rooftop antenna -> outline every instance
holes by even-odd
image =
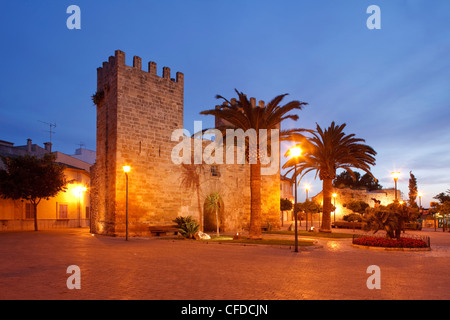
[[[41,121],[38,121],[45,124],[49,126],[49,132],[48,130],[50,137],[50,141],[48,142],[52,143],[52,133],[56,133],[53,131],[52,132],[52,128],[55,128],[56,127],[56,123],[49,123]]]

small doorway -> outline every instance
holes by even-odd
[[[215,210],[213,210],[207,205],[207,201],[205,198],[203,211],[204,213],[204,232],[216,232],[217,230],[217,223],[216,214]],[[220,199],[219,202],[218,216],[219,224],[219,231],[222,232],[224,231],[224,204],[222,199]]]

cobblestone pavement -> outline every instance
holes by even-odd
[[[450,299],[450,233],[421,232],[431,236],[432,251],[422,252],[398,252],[363,249],[352,247],[350,239],[321,239],[315,247],[301,248],[297,254],[290,247],[253,245],[223,244],[149,238],[130,238],[129,242],[121,238],[92,235],[85,229],[72,229],[63,231],[14,232],[0,233],[0,299],[90,299],[241,300],[268,299],[272,300],[337,299]],[[78,265],[81,271],[81,289],[68,290],[66,282],[70,274],[66,273],[69,265]],[[380,267],[381,289],[368,289],[366,283],[369,276],[366,269],[372,264]]]

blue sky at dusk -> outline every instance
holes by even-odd
[[[212,108],[219,103],[215,94],[233,98],[235,88],[259,100],[267,101],[279,94],[290,93],[285,101],[300,100],[310,103],[299,115],[299,121],[284,123],[283,128],[297,127],[313,129],[317,123],[324,128],[334,122],[347,124],[346,133],[354,133],[377,151],[377,164],[372,171],[384,187],[393,187],[391,171],[401,171],[399,187],[407,198],[409,171],[413,172],[424,195],[423,204],[427,207],[433,196],[450,188],[450,1],[398,1],[361,0],[331,1],[123,1],[60,1],[11,1],[3,3],[0,12],[1,63],[0,92],[0,139],[23,145],[28,137],[41,146],[49,140],[48,126],[41,122],[56,123],[52,149],[72,154],[81,142],[89,149],[96,149],[96,110],[90,98],[96,92],[96,69],[118,49],[126,52],[126,63],[131,66],[133,55],[141,56],[144,69],[149,61],[156,61],[160,76],[164,65],[170,67],[173,75],[178,71],[185,73],[184,127],[192,132],[194,120],[202,120],[205,127],[213,127],[213,118],[199,115],[200,111]],[[68,30],[66,8],[73,3],[81,8],[81,30]],[[366,25],[368,5],[377,4],[381,10],[381,30],[369,30]],[[301,182],[312,184],[311,195],[321,191],[321,182],[310,175]],[[303,189],[299,199],[304,200]]]

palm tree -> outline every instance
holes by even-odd
[[[231,102],[218,94],[215,98],[222,99],[226,102],[212,110],[203,111],[199,114],[208,115],[213,115],[217,118],[224,120],[225,125],[221,125],[215,128],[221,130],[223,135],[226,136],[226,129],[241,129],[245,131],[253,128],[256,132],[257,141],[255,154],[249,154],[247,144],[247,158],[250,163],[250,177],[251,205],[249,234],[249,238],[254,239],[262,239],[261,226],[261,166],[259,150],[260,133],[259,129],[279,129],[281,122],[287,119],[297,120],[299,115],[286,115],[293,110],[300,110],[308,103],[297,101],[292,101],[282,106],[279,105],[283,99],[287,94],[280,95],[276,97],[267,104],[257,106],[252,104],[252,99],[248,100],[246,95],[236,90],[239,99],[232,99]],[[279,140],[293,140],[298,132],[305,131],[302,129],[295,129],[291,130],[281,130],[279,133]]]
[[[221,196],[220,196],[219,192],[214,192],[206,197],[206,207],[210,210],[215,211],[216,221],[217,233],[217,237],[219,237],[220,236],[219,231],[219,222],[218,211],[220,207]]]
[[[286,173],[293,171],[297,163],[297,172],[292,173],[294,177],[300,175],[300,179],[307,173],[315,171],[317,176],[323,181],[323,217],[320,231],[325,232],[331,232],[331,215],[333,186],[332,182],[336,175],[336,170],[340,168],[346,170],[351,176],[355,178],[355,173],[352,168],[360,169],[371,175],[376,180],[370,172],[370,165],[375,165],[375,157],[376,153],[369,145],[361,144],[366,140],[355,138],[354,134],[346,135],[343,131],[347,124],[337,125],[333,121],[331,126],[324,130],[316,123],[316,131],[312,133],[312,137],[305,137],[302,143],[302,148],[303,152],[302,156],[290,159],[284,164],[283,168],[290,168]]]
[[[204,231],[204,218],[202,209],[201,198],[200,199],[201,193],[201,176],[203,173],[204,169],[203,165],[191,164],[186,164],[182,163],[182,169],[181,183],[180,181],[181,186],[187,188],[191,189],[195,189],[197,196],[197,202],[199,217],[200,225],[199,227],[202,232]]]

